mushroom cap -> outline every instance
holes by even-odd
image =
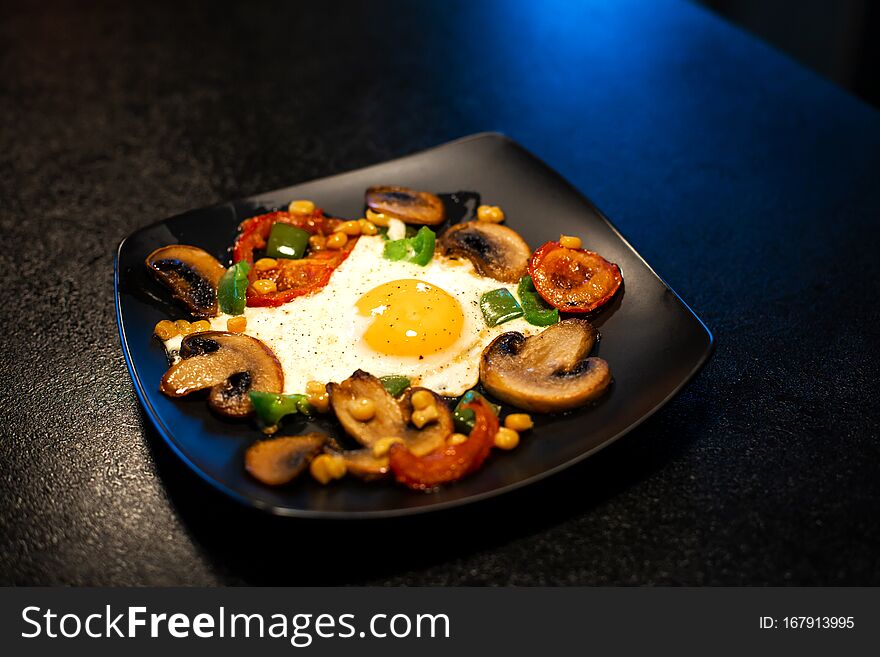
[[[299,436],[280,436],[254,443],[245,451],[245,467],[249,474],[262,483],[269,485],[280,485],[290,482],[302,473],[317,454],[319,454],[329,438],[323,434],[314,432]]]
[[[526,338],[519,332],[508,332],[497,337],[482,353],[480,367],[480,380],[487,391],[495,397],[524,410],[545,413],[569,410],[598,398],[610,386],[611,374],[608,363],[599,357],[587,357],[597,339],[597,332],[586,319],[569,318],[549,327],[539,334]]]
[[[400,219],[406,223],[426,225],[435,225],[443,223],[445,219],[445,209],[439,197],[431,193],[398,186],[379,185],[370,187],[366,190],[365,197],[366,205],[375,212]]]
[[[171,291],[173,296],[184,304],[193,316],[203,318],[216,316],[218,311],[217,290],[219,281],[226,270],[216,258],[200,248],[187,245],[170,245],[155,250],[144,261],[155,277]]]
[[[409,388],[399,401],[389,394],[379,379],[359,369],[341,383],[328,383],[327,388],[331,406],[346,432],[365,447],[371,447],[382,438],[400,437],[412,453],[419,455],[427,454],[444,445],[446,438],[454,432],[453,416],[444,399],[432,391],[422,388]],[[409,399],[417,390],[426,390],[433,396],[438,413],[438,419],[418,429],[408,424],[413,410]],[[375,414],[369,421],[356,420],[350,411],[356,401],[365,398],[372,400],[375,406]]]
[[[227,332],[210,331],[188,335],[182,339],[180,352],[181,360],[170,367],[163,376],[160,385],[160,390],[168,396],[179,397],[195,391],[210,388],[208,400],[210,408],[225,416],[240,418],[252,414],[253,408],[248,393],[251,389],[269,392],[280,393],[283,389],[283,370],[273,352],[262,342],[250,336]]]
[[[529,246],[518,233],[504,225],[479,221],[469,221],[450,226],[437,240],[443,255],[464,257],[471,261],[479,274],[491,277],[504,282],[516,282],[527,273],[531,252]]]

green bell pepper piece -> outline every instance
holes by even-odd
[[[453,412],[454,425],[457,431],[464,434],[469,435],[475,424],[475,414],[473,410],[464,408],[464,406],[478,398],[484,398],[481,394],[474,390],[470,390],[463,395],[456,406]],[[496,415],[500,414],[501,407],[495,404],[488,403]]]
[[[529,275],[525,275],[520,279],[517,291],[526,321],[535,326],[548,326],[559,322],[559,310],[551,306],[539,295],[534,286],[532,279]]]
[[[394,397],[400,396],[406,389],[410,387],[411,383],[410,379],[404,376],[398,375],[387,375],[379,378],[379,379],[386,391]]]
[[[305,254],[309,239],[309,233],[298,227],[280,222],[276,222],[271,228],[266,249],[266,256],[272,258],[301,259]]]
[[[413,236],[397,240],[386,241],[383,248],[383,257],[393,261],[406,260],[422,266],[427,265],[433,257],[436,241],[436,235],[429,227],[423,226]]]
[[[523,310],[513,295],[506,288],[500,288],[483,294],[480,299],[480,307],[487,325],[487,326],[492,327],[519,317],[523,316]]]
[[[265,427],[276,427],[285,416],[298,413],[308,416],[312,415],[313,409],[307,400],[307,396],[303,394],[292,394],[288,395],[257,391],[250,391],[249,396],[261,425]]]
[[[218,285],[218,303],[222,312],[231,315],[242,315],[246,304],[246,292],[248,284],[248,274],[251,266],[245,261],[240,261],[229,268],[220,279]]]

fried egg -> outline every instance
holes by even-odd
[[[247,320],[245,333],[264,342],[276,354],[284,372],[284,393],[303,393],[308,381],[341,382],[359,368],[375,376],[404,375],[415,385],[423,386],[445,396],[458,396],[478,384],[480,355],[485,347],[499,334],[513,330],[530,336],[543,330],[519,318],[494,327],[487,327],[478,304],[483,293],[505,287],[516,297],[516,286],[478,275],[470,262],[437,255],[425,267],[403,261],[390,261],[383,257],[384,239],[378,236],[361,236],[348,258],[334,271],[327,285],[311,295],[299,297],[279,307],[246,307],[244,314]],[[213,330],[226,330],[227,314],[210,319]],[[170,352],[179,346],[179,337],[165,343]]]

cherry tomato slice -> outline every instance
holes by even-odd
[[[389,465],[398,482],[416,490],[425,490],[457,480],[479,469],[489,454],[494,444],[494,438],[499,428],[498,419],[486,400],[478,398],[464,407],[474,410],[475,416],[475,424],[467,441],[457,445],[450,445],[439,451],[420,457],[415,456],[403,444],[394,444],[389,453]]]
[[[548,242],[535,251],[529,264],[529,272],[536,290],[544,300],[561,311],[571,313],[587,313],[596,310],[612,298],[619,288],[623,280],[619,267],[592,251],[564,247],[558,242]]]
[[[266,248],[266,243],[273,225],[279,222],[289,224],[303,229],[311,235],[325,235],[332,231],[339,220],[322,216],[323,212],[319,209],[310,215],[291,214],[285,211],[272,212],[247,219],[240,224],[239,233],[234,246],[233,257],[234,263],[245,259],[249,264],[253,264],[254,258],[253,251]]]
[[[263,294],[258,292],[250,285],[247,290],[247,305],[253,307],[273,307],[281,305],[297,297],[311,293],[320,289],[326,285],[332,275],[334,268],[324,262],[307,259],[294,260],[286,259],[279,259],[276,267],[259,272],[259,279],[273,280],[276,284],[277,291]]]

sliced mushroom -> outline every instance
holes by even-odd
[[[365,199],[367,206],[375,212],[399,219],[407,223],[414,224],[434,225],[441,224],[445,219],[445,209],[439,197],[431,193],[398,186],[372,186],[366,190]]]
[[[503,225],[478,221],[470,221],[450,226],[439,238],[440,251],[445,255],[463,257],[470,260],[479,274],[491,277],[504,282],[516,282],[527,273],[531,251],[528,245],[517,232]]]
[[[427,454],[441,447],[454,430],[453,417],[444,399],[432,391],[439,417],[420,429],[408,424],[412,413],[410,398],[412,393],[425,388],[410,388],[399,401],[387,392],[379,379],[359,369],[350,377],[340,384],[330,383],[327,387],[331,406],[346,432],[365,447],[371,447],[382,438],[401,437],[412,453],[418,456]],[[375,412],[367,421],[357,420],[351,411],[363,398],[373,401]]]
[[[305,470],[313,458],[321,452],[328,439],[326,435],[315,432],[299,436],[282,436],[256,442],[247,449],[245,455],[245,468],[251,475],[262,483],[273,486],[285,484],[293,480]]]
[[[194,391],[210,388],[208,401],[211,408],[224,416],[236,418],[246,417],[254,411],[248,393],[252,389],[268,392],[279,393],[283,391],[283,372],[280,364],[273,353],[264,343],[247,335],[215,331],[187,335],[183,338],[180,350],[181,360],[169,368],[162,378],[159,390],[172,397],[181,397]]]
[[[218,260],[205,251],[196,247],[185,245],[172,245],[157,249],[148,256],[145,262],[157,279],[171,290],[173,296],[182,302],[194,316],[202,318],[215,316],[218,312],[217,301],[218,282],[226,270]]]
[[[597,332],[587,320],[573,318],[566,319],[527,339],[519,332],[508,332],[497,337],[482,353],[480,368],[480,381],[490,394],[523,410],[547,413],[568,410],[598,398],[608,387],[611,381],[611,371],[606,361],[597,357],[587,357],[597,338]]]
[[[384,477],[390,472],[389,459],[387,455],[380,457],[375,456],[369,448],[354,450],[347,450],[340,453],[344,460],[347,468],[347,473],[364,480],[369,481]]]

